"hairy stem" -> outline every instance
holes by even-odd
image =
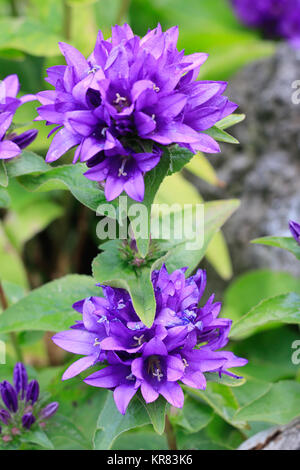
[[[70,40],[71,38],[72,15],[72,9],[70,5],[68,4],[67,0],[63,0],[63,19],[64,17],[63,26],[63,33],[66,40]]]
[[[18,17],[19,16],[18,14],[17,1],[15,0],[10,0],[11,15],[14,17]]]
[[[15,352],[16,357],[18,361],[23,362],[23,358],[22,353],[20,346],[18,342],[17,335],[13,332],[11,333],[10,334],[11,341]],[[4,312],[8,307],[8,304],[4,290],[2,285],[0,281],[0,300],[1,306]]]
[[[166,414],[165,428],[166,438],[167,436],[168,448],[171,450],[177,450],[177,448],[176,437],[172,426],[168,416]]]
[[[116,24],[121,24],[124,20],[128,12],[130,5],[130,0],[121,0],[120,2],[120,6],[117,15],[116,20]]]

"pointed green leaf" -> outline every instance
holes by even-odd
[[[224,130],[237,124],[245,120],[246,116],[245,114],[232,114],[228,116],[217,122],[216,125],[219,129]]]
[[[23,442],[32,443],[44,448],[53,450],[54,449],[54,445],[53,444],[50,440],[47,435],[43,430],[39,429],[40,430],[30,431],[23,433],[21,439]]]
[[[290,237],[282,237],[268,236],[270,237],[265,237],[256,239],[251,241],[251,243],[256,244],[260,244],[270,246],[278,247],[288,251],[295,255],[295,256],[299,261],[300,259],[300,245],[296,242],[294,238]]]
[[[0,188],[0,208],[4,208],[5,209],[9,207],[11,202],[10,197],[8,193],[4,188]]]
[[[157,433],[161,435],[164,433],[165,427],[165,422],[167,405],[168,405],[167,401],[160,395],[158,399],[151,403],[147,404],[146,404],[142,398],[141,398],[149,416],[154,429]]]
[[[9,186],[8,185],[8,177],[4,160],[0,159],[0,186],[5,187]]]
[[[264,300],[254,307],[238,321],[234,323],[230,333],[231,337],[245,338],[253,334],[260,327],[267,324],[280,322],[290,324],[300,324],[300,295],[294,293],[290,293],[277,296]]]
[[[48,283],[36,289],[32,290],[29,294],[7,309],[4,313],[0,315],[0,329],[1,333],[17,331],[37,330],[42,331],[61,331],[67,329],[79,318],[77,313],[72,309],[72,303],[93,295],[101,296],[101,289],[95,285],[95,281],[91,277],[82,275],[69,275]]]
[[[110,450],[117,437],[126,431],[143,426],[150,423],[150,418],[143,403],[136,397],[133,398],[129,405],[125,415],[121,414],[116,407],[112,393],[108,392],[107,399],[98,419],[97,429],[94,438],[94,450]]]
[[[19,182],[29,191],[48,191],[60,189],[69,189],[75,198],[92,210],[96,211],[99,205],[107,202],[103,191],[100,187],[97,182],[89,181],[83,174],[86,170],[86,165],[78,163],[75,165],[64,165],[57,167],[51,167],[47,164],[47,170],[39,174],[23,175],[18,178]],[[113,203],[116,207],[116,203]]]
[[[154,319],[156,308],[156,303],[151,278],[151,268],[146,267],[135,270],[127,262],[123,260],[120,254],[120,250],[122,246],[122,242],[118,240],[111,240],[101,245],[102,253],[95,258],[92,265],[93,275],[98,282],[114,287],[126,289],[129,293],[132,299],[133,305],[137,314],[146,326],[150,327]]]
[[[188,266],[187,275],[190,275],[199,264],[206,253],[208,247],[213,237],[219,230],[226,221],[235,211],[239,206],[239,200],[223,200],[204,203],[204,218],[203,223],[196,227],[195,211],[190,211],[186,216],[185,221],[189,226],[194,235],[192,239],[188,240],[184,238],[180,240],[174,238],[174,228],[171,232],[170,241],[162,243],[162,249],[169,250],[165,260],[167,268],[171,272],[184,266]],[[198,240],[199,235],[203,234],[203,240]],[[172,225],[176,228],[176,218]],[[171,214],[171,223],[175,216]],[[193,249],[190,248],[193,243]]]
[[[205,131],[205,133],[217,141],[232,144],[239,144],[239,141],[235,138],[223,130],[218,128],[217,126],[213,126],[213,127]]]
[[[245,406],[238,411],[235,416],[235,420],[259,421],[268,422],[281,425],[287,424],[295,418],[300,416],[300,383],[286,380],[273,384],[269,390],[264,395]]]

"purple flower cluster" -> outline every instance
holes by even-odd
[[[4,406],[2,409],[0,403],[0,433],[4,442],[9,442],[16,436],[21,434],[21,430],[29,430],[36,421],[41,427],[45,427],[45,420],[49,418],[55,414],[59,406],[57,402],[53,402],[43,407],[39,400],[39,383],[35,380],[28,382],[28,376],[25,366],[19,362],[14,366],[13,378],[14,386],[7,381],[0,382],[0,395]]]
[[[71,378],[93,365],[102,363],[107,366],[95,372],[84,380],[88,385],[107,388],[114,391],[114,398],[119,411],[124,415],[130,401],[139,389],[146,403],[154,402],[161,394],[171,405],[182,408],[184,397],[179,382],[198,389],[206,389],[205,372],[215,372],[239,378],[226,369],[245,365],[248,361],[235,356],[231,351],[218,351],[227,344],[229,331],[231,327],[231,320],[218,317],[222,305],[214,301],[213,294],[203,306],[199,307],[206,285],[206,272],[200,269],[193,277],[185,278],[185,268],[168,273],[164,265],[160,270],[153,272],[152,279],[157,305],[156,315],[153,325],[149,328],[142,323],[135,312],[129,295],[125,290],[103,286],[104,297],[91,297],[76,303],[73,307],[82,314],[82,320],[77,322],[71,329],[57,334],[53,338],[54,343],[67,351],[84,356],[68,367],[63,376],[63,380]]]
[[[10,159],[19,155],[24,148],[31,144],[37,135],[37,130],[33,129],[18,135],[8,130],[11,126],[14,115],[17,109],[24,103],[36,99],[34,95],[26,95],[19,99],[16,97],[19,91],[19,81],[17,75],[10,75],[0,82],[0,159]]]
[[[85,176],[100,183],[105,182],[105,193],[107,200],[112,200],[124,191],[133,199],[142,201],[144,197],[144,174],[156,166],[162,156],[164,147],[173,144],[188,148],[192,152],[202,151],[210,153],[220,152],[218,143],[205,132],[223,118],[231,114],[238,107],[223,95],[228,83],[212,81],[196,81],[201,66],[207,59],[207,54],[201,53],[187,55],[177,50],[178,28],[174,27],[163,33],[160,25],[142,38],[134,35],[130,27],[126,25],[112,27],[112,37],[105,41],[100,30],[93,52],[87,59],[71,45],[60,43],[60,48],[68,65],[49,67],[47,80],[56,90],[38,92],[37,97],[43,106],[38,108],[39,119],[56,126],[49,135],[58,130],[51,144],[46,157],[46,162],[53,162],[73,147],[77,146],[74,157],[74,163],[79,159],[90,167]]]
[[[300,245],[300,224],[294,221],[290,221],[289,223],[289,227],[292,235],[298,244]]]
[[[300,0],[232,0],[233,6],[240,20],[248,26],[261,29],[266,37],[273,38],[282,38],[286,39],[294,45],[300,47]]]

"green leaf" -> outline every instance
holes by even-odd
[[[234,324],[229,335],[232,337],[244,338],[249,336],[255,332],[260,327],[269,323],[278,322],[290,324],[300,324],[300,295],[293,293],[276,296],[265,300],[264,300],[251,310],[238,321]]]
[[[171,272],[184,266],[188,266],[187,275],[190,275],[199,264],[206,253],[208,247],[213,237],[230,216],[235,212],[239,206],[239,200],[223,200],[204,203],[204,225],[200,223],[200,227],[196,227],[195,211],[191,211],[186,215],[185,222],[192,229],[194,236],[191,240],[184,239],[180,241],[176,240],[171,232],[170,241],[162,244],[162,249],[168,249],[169,251],[165,258],[167,269]],[[203,233],[203,242],[198,240],[199,233]],[[190,244],[193,244],[194,249],[190,249]],[[175,223],[172,225],[176,227]],[[174,213],[172,217],[174,218]]]
[[[86,165],[77,163],[76,165],[64,165],[54,168],[47,165],[47,171],[37,175],[26,175],[19,177],[19,181],[28,191],[48,191],[60,189],[69,189],[75,198],[92,210],[96,211],[99,205],[107,202],[103,190],[99,187],[98,183],[88,180],[83,174],[86,170]]]
[[[245,120],[246,116],[245,114],[232,114],[228,116],[217,122],[216,125],[219,129],[224,130],[237,124]]]
[[[167,401],[162,396],[158,396],[160,397],[152,403],[146,404],[142,398],[140,397],[146,409],[149,416],[154,429],[157,433],[161,435],[164,433],[165,427],[165,421],[167,405],[168,405]]]
[[[247,313],[260,302],[265,299],[290,292],[297,292],[300,296],[300,288],[299,279],[285,272],[274,272],[270,270],[261,269],[245,273],[234,280],[225,292],[224,299],[224,303],[221,316],[232,319],[234,323]]]
[[[100,413],[98,420],[96,432],[94,438],[94,450],[107,450],[111,448],[118,436],[119,436],[126,431],[143,426],[150,423],[150,419],[145,407],[141,401],[136,397],[131,401],[125,415],[121,414],[116,407],[112,393],[108,391],[108,395],[103,409]]]
[[[53,450],[54,449],[54,445],[43,430],[39,429],[40,430],[29,431],[25,433],[23,433],[21,438],[22,442],[32,443],[44,448]]]
[[[92,265],[93,275],[98,282],[114,287],[126,289],[129,293],[132,299],[134,309],[145,325],[149,327],[153,324],[156,308],[156,303],[151,278],[151,268],[147,267],[136,270],[121,258],[120,251],[122,246],[122,242],[118,240],[111,240],[101,245],[102,253],[95,258]]]
[[[21,251],[24,244],[49,225],[54,220],[63,214],[63,210],[61,206],[49,200],[41,199],[33,202],[27,206],[23,207],[21,211],[18,212],[10,211],[4,221],[4,225],[6,233],[17,249]]]
[[[45,162],[44,158],[30,151],[24,150],[20,156],[11,160],[6,162],[6,167],[7,173],[9,177],[16,177],[37,172],[43,172],[48,170],[49,166]]]
[[[69,275],[48,283],[32,291],[26,296],[5,311],[0,317],[0,331],[3,333],[7,332],[32,330],[47,331],[61,331],[70,327],[79,316],[72,308],[73,303],[84,298],[95,295],[100,296],[101,292],[100,288],[95,286],[94,280],[91,277],[82,275]]]
[[[242,408],[235,414],[235,420],[260,421],[268,422],[280,425],[284,425],[300,415],[300,383],[293,381],[282,381],[272,385],[271,388],[262,396]]]
[[[142,257],[145,257],[147,255],[149,247],[149,231],[151,216],[151,207],[155,197],[160,185],[167,174],[169,170],[170,164],[170,157],[167,150],[162,156],[160,161],[158,165],[152,170],[147,173],[144,178],[145,184],[145,194],[144,199],[142,203],[138,203],[129,198],[128,199],[129,204],[128,205],[129,211],[133,204],[137,211],[141,210],[141,214],[144,213],[143,209],[147,209],[147,220],[143,221],[146,225],[148,235],[145,239],[138,236],[135,236],[138,250]],[[133,233],[136,234],[137,229],[138,225],[135,222],[135,218],[128,215],[132,225]]]
[[[251,243],[255,244],[259,244],[281,248],[290,252],[295,255],[295,256],[299,261],[300,259],[300,245],[296,242],[294,238],[290,237],[279,237],[271,236],[269,237],[265,237],[256,239],[251,241]]]
[[[0,186],[5,187],[9,186],[8,185],[8,177],[4,160],[0,159]]]
[[[218,187],[223,187],[224,183],[220,181],[212,165],[207,157],[203,153],[198,152],[190,161],[186,166],[185,169],[189,171],[198,177],[202,179],[208,183]]]
[[[22,286],[6,281],[2,281],[2,286],[9,306],[13,305],[14,304],[20,300],[26,295],[26,291],[25,290]]]
[[[186,387],[183,387],[187,390],[188,394],[195,398],[203,400],[223,419],[230,424],[236,427],[241,428],[245,428],[246,424],[245,420],[235,420],[234,417],[235,413],[239,410],[240,406],[234,394],[234,390],[226,385],[210,382],[208,382],[206,390],[204,391]]]
[[[238,356],[247,358],[249,362],[239,372],[248,379],[244,386],[234,389],[235,394],[242,392],[250,387],[249,383],[254,379],[266,382],[274,382],[279,380],[295,378],[299,369],[299,365],[293,363],[292,356],[295,351],[292,346],[299,338],[299,333],[296,328],[291,328],[288,324],[279,328],[258,333],[242,341],[237,342],[232,345],[234,353]]]
[[[232,144],[239,144],[239,141],[229,134],[223,130],[218,128],[217,126],[213,126],[213,127],[205,131],[205,135],[206,134],[210,136],[217,141]]]
[[[24,265],[20,255],[14,247],[10,242],[4,230],[3,225],[0,220],[0,280],[5,280],[22,286],[27,288],[28,284],[27,277]]]
[[[239,387],[245,384],[246,380],[245,378],[238,379],[225,375],[224,374],[221,378],[218,373],[205,373],[206,380],[209,382],[212,382],[224,385],[230,387]]]
[[[205,255],[206,258],[223,280],[229,280],[233,274],[233,270],[229,250],[223,233],[219,230],[214,236],[209,244]]]
[[[0,19],[0,50],[13,49],[27,53],[31,55],[51,57],[59,55],[58,42],[63,39],[47,29],[47,23],[41,24],[34,20],[27,18],[19,18],[5,17]]]
[[[167,440],[165,435],[160,435],[156,434],[153,430],[149,429],[149,425],[138,429],[122,433],[115,441],[112,447],[112,450],[168,450]]]
[[[169,204],[167,205],[180,204],[183,208],[184,204],[200,204],[204,202],[197,190],[195,186],[184,178],[181,173],[176,173],[166,177],[162,183],[155,197],[154,204]],[[157,212],[155,211],[155,207],[153,207],[152,212],[153,216],[157,216]],[[176,188],[176,191],[173,189]]]
[[[55,450],[86,450],[90,449],[90,445],[85,436],[70,419],[60,414],[56,414],[53,418],[51,418],[47,424],[47,434],[49,438],[53,444]]]
[[[8,193],[4,188],[0,188],[0,208],[2,208],[7,209],[10,205],[11,202],[10,197]]]
[[[200,402],[196,400],[189,396],[186,396],[183,408],[180,410],[176,410],[176,414],[170,416],[171,421],[174,425],[179,426],[183,428],[189,433],[193,433],[198,432],[202,429],[205,428],[212,419],[214,413],[212,408],[207,405]]]
[[[179,171],[193,158],[194,154],[187,149],[176,145],[177,146],[171,146],[167,151],[170,157],[170,162],[169,175],[170,175]]]

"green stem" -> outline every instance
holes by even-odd
[[[19,16],[18,14],[17,1],[15,0],[10,0],[11,14],[13,17],[17,17]]]
[[[63,0],[63,12],[64,10],[63,16],[64,20],[63,25],[63,33],[65,37],[67,40],[71,40],[71,36],[72,16],[72,9],[67,0]]]
[[[116,20],[116,24],[121,24],[124,20],[128,12],[130,5],[130,0],[121,0],[120,2],[120,6],[117,15]]]
[[[167,436],[168,448],[171,450],[177,450],[176,436],[175,435],[174,430],[170,421],[168,415],[166,415],[165,430],[166,438]]]
[[[16,333],[12,332],[13,333],[10,333],[11,340],[15,353],[16,357],[18,361],[23,362],[23,358],[21,349],[19,344],[18,341]],[[8,304],[3,287],[0,281],[0,301],[3,311],[4,311],[8,308]]]

